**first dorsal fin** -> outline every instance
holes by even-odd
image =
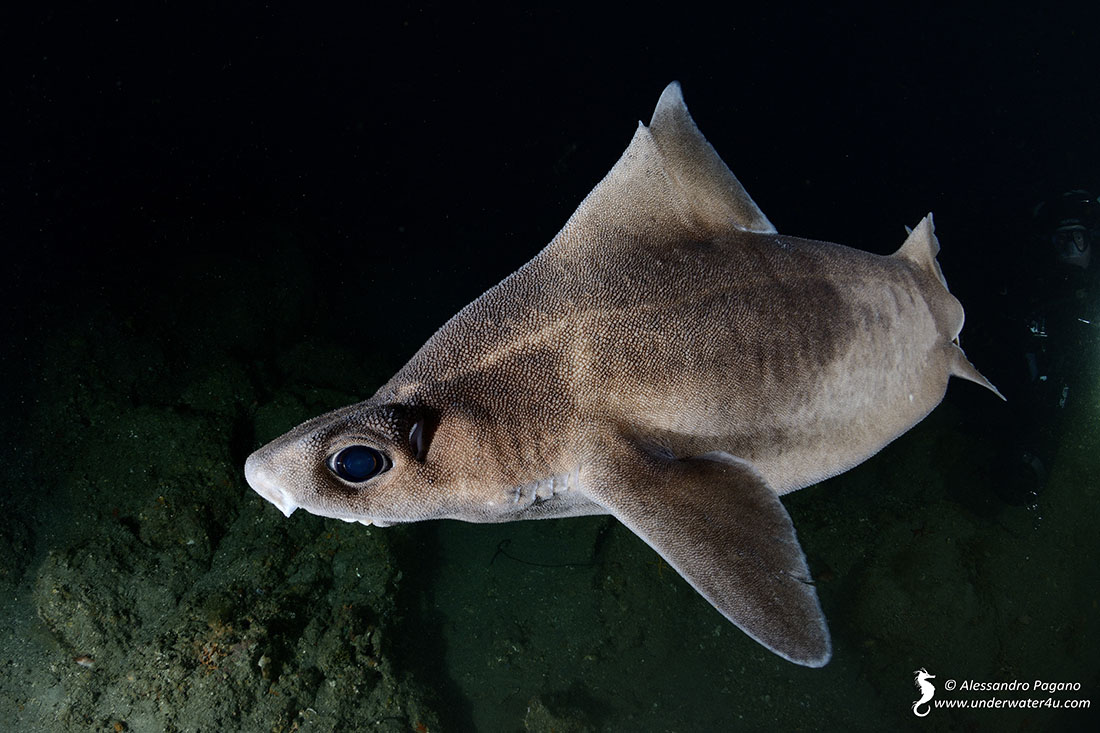
[[[718,230],[731,226],[747,231],[761,233],[775,233],[776,229],[766,217],[716,151],[699,130],[685,105],[679,83],[671,82],[661,95],[650,122],[649,130],[657,144],[668,174],[674,179],[681,195],[686,199],[692,214],[699,225]]]
[[[775,229],[696,126],[684,104],[679,84],[674,81],[665,89],[658,102],[649,126],[640,123],[631,143],[613,168],[586,198],[550,246],[564,249],[625,238],[652,244],[664,244],[691,239],[705,239],[733,229],[762,233],[775,233]]]

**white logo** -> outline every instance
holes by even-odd
[[[919,706],[927,704],[933,697],[936,691],[934,685],[927,680],[936,678],[935,676],[928,673],[926,669],[922,668],[914,672],[915,678],[915,684],[920,694],[920,699],[914,702],[912,709],[915,716],[922,717],[927,716],[931,709],[930,705],[926,707],[923,713],[918,711]]]

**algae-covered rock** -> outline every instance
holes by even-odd
[[[74,664],[58,673],[69,700],[60,720],[71,729],[94,729],[120,724],[130,729],[187,730],[336,730],[362,726],[384,731],[438,726],[420,693],[395,670],[387,647],[399,578],[387,543],[378,530],[338,527],[310,520],[287,532],[270,525],[268,515],[249,508],[231,527],[209,568],[200,568],[181,555],[173,566],[168,555],[123,529],[106,530],[94,541],[51,553],[40,569],[34,593],[38,612]]]
[[[536,697],[529,700],[523,722],[525,730],[531,733],[588,733],[598,728],[590,724],[582,713],[578,711],[556,707],[552,710],[541,697]]]

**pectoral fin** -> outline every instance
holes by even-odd
[[[826,622],[790,517],[776,495],[751,465],[726,453],[715,452],[689,459],[669,459],[635,448],[602,468],[594,468],[584,482],[587,493],[651,546],[728,619],[767,648],[792,662],[813,667],[823,666],[831,657],[831,642]]]

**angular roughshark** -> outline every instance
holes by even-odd
[[[941,400],[952,375],[996,390],[965,357],[957,342],[965,314],[940,273],[931,214],[920,221],[894,256],[880,256],[834,244],[780,235],[699,131],[675,82],[664,89],[648,127],[640,123],[628,149],[549,244],[524,266],[456,314],[371,399],[312,419],[250,455],[244,468],[249,485],[288,516],[298,507],[318,515],[380,526],[442,518],[484,523],[611,513],[651,546],[723,615],[768,649],[793,662],[817,668],[831,659],[831,640],[809,569],[780,496],[848,470],[873,455],[927,415]]]

